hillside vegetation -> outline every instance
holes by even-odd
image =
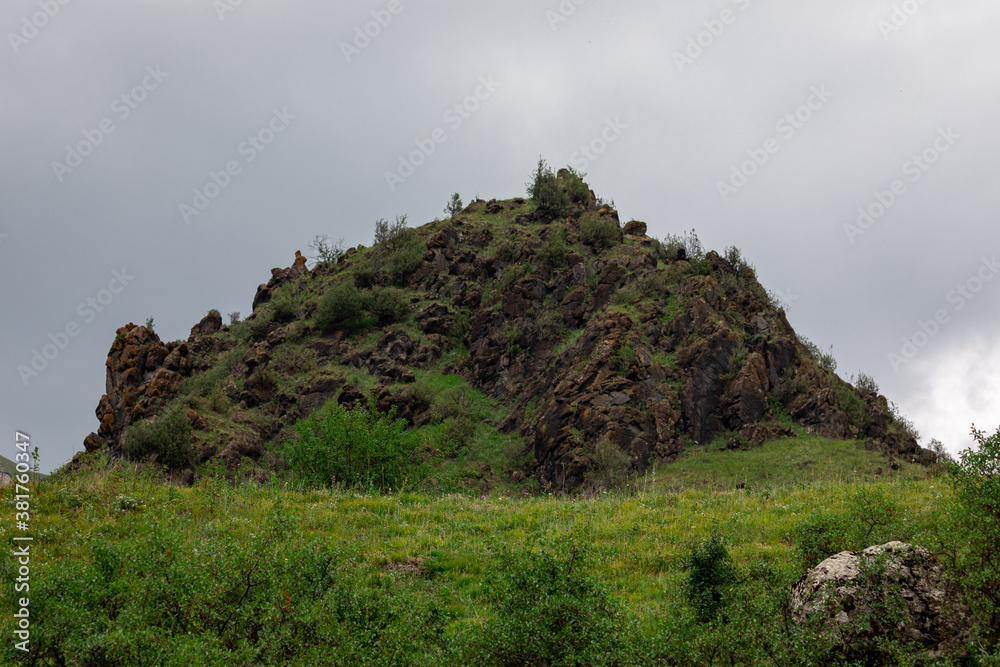
[[[31,496],[30,651],[0,644],[3,664],[128,666],[268,665],[549,667],[755,665],[1000,665],[1000,486],[1000,436],[974,431],[979,447],[952,463],[919,446],[915,430],[868,376],[841,380],[833,357],[798,335],[737,248],[706,252],[693,231],[656,240],[639,220],[626,223],[570,169],[554,173],[540,160],[523,199],[448,201],[447,217],[412,229],[404,217],[376,222],[373,246],[347,249],[318,236],[312,268],[302,254],[257,289],[251,315],[207,313],[185,341],[161,341],[150,323],[119,328],[107,358],[107,392],[97,405],[98,430],[85,438],[85,452],[47,479],[25,480]],[[889,604],[864,613],[850,641],[792,618],[789,589],[828,556],[897,540],[927,547],[945,567],[963,599],[961,649],[946,655],[897,631],[898,609]],[[7,579],[0,596],[12,610],[26,605],[13,590],[20,563],[8,549],[0,557]],[[7,613],[0,626],[9,637],[22,622]]]

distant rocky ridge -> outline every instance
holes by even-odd
[[[885,397],[849,385],[813,360],[784,315],[757,281],[751,267],[711,252],[703,257],[689,257],[684,247],[650,239],[645,222],[631,221],[620,227],[617,212],[591,198],[557,215],[539,212],[525,199],[475,201],[456,218],[429,223],[415,230],[423,249],[422,261],[399,282],[415,308],[410,319],[388,326],[375,343],[338,333],[322,336],[311,321],[326,286],[346,274],[369,285],[390,284],[390,278],[371,267],[380,247],[351,249],[334,265],[320,264],[310,271],[299,252],[292,267],[272,270],[271,279],[256,290],[250,346],[221,385],[229,401],[260,413],[227,442],[203,433],[204,419],[190,409],[199,461],[219,458],[232,470],[245,458],[260,460],[267,442],[288,435],[289,426],[332,398],[344,403],[363,398],[344,376],[343,368],[362,370],[378,380],[377,401],[383,409],[393,406],[414,425],[426,422],[425,408],[399,387],[413,383],[415,369],[438,367],[444,353],[465,348],[445,369],[513,408],[499,429],[523,434],[534,454],[532,474],[547,490],[568,491],[584,485],[598,443],[608,442],[630,455],[634,471],[643,471],[652,456],[670,461],[690,442],[706,443],[723,434],[731,448],[752,447],[774,438],[793,435],[792,422],[828,438],[857,439],[889,456],[929,463],[935,458],[894,422]],[[187,342],[164,343],[148,328],[131,324],[120,329],[107,358],[107,385],[96,411],[101,427],[84,440],[85,449],[121,456],[123,432],[131,424],[155,415],[175,396],[181,379],[209,371],[235,344],[215,311],[194,326]],[[317,362],[314,370],[291,389],[278,387],[271,359],[292,345]],[[581,225],[612,221],[617,236],[606,249],[581,242]],[[272,307],[272,297],[285,285],[301,286],[302,306],[290,314]],[[566,251],[552,260],[544,249],[558,242]]]

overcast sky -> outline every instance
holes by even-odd
[[[434,220],[456,190],[464,199],[520,197],[537,158],[583,170],[597,194],[615,201],[623,221],[642,219],[658,237],[695,228],[707,250],[739,246],[765,286],[783,295],[792,326],[826,350],[832,344],[842,378],[864,370],[917,425],[924,444],[936,437],[954,451],[968,446],[970,424],[993,431],[1000,422],[999,278],[1000,86],[1000,5],[994,0],[681,1],[507,0],[503,2],[258,0],[142,1],[5,0],[0,11],[0,275],[3,304],[0,415],[11,459],[16,429],[31,435],[47,472],[68,461],[98,424],[93,412],[105,387],[105,358],[118,327],[152,317],[163,340],[183,339],[208,309],[249,314],[256,287],[320,233],[369,245],[375,219],[407,214],[413,226]]]

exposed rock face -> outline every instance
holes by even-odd
[[[300,251],[296,251],[296,258],[293,266],[285,269],[275,268],[271,270],[272,275],[267,284],[261,284],[258,288],[252,306],[253,310],[257,310],[258,306],[269,301],[273,292],[277,287],[308,273],[309,271],[306,265],[306,258],[302,255]]]
[[[962,603],[958,587],[947,579],[943,566],[927,549],[897,541],[867,548],[860,553],[842,552],[827,559],[801,577],[792,589],[789,604],[790,615],[798,623],[814,623],[817,630],[835,641],[846,654],[870,651],[869,642],[881,636],[919,643],[928,657],[951,656],[961,653],[964,647],[969,611]]]
[[[175,395],[177,386],[182,377],[192,373],[191,352],[189,344],[176,342],[163,344],[155,333],[147,328],[130,323],[119,329],[106,361],[106,392],[102,397],[96,410],[96,415],[100,423],[99,432],[88,435],[84,443],[87,452],[104,448],[114,455],[120,455],[123,435],[126,427],[134,422],[156,414]]]

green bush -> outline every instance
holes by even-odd
[[[827,558],[835,554],[848,549],[847,530],[847,521],[842,515],[825,510],[819,510],[812,513],[798,523],[792,533],[796,548],[799,553],[802,569],[807,570],[814,567]]]
[[[551,234],[541,245],[536,253],[537,259],[552,268],[560,268],[565,266],[567,257],[569,253],[568,247],[560,234]]]
[[[172,469],[182,469],[191,465],[191,444],[192,428],[183,403],[177,401],[172,403],[151,420],[145,420],[131,424],[126,428],[123,440],[123,451],[129,459],[135,461],[153,460]]]
[[[392,283],[401,284],[421,265],[425,248],[414,230],[407,230],[412,233],[404,235],[405,239],[385,260],[385,271]]]
[[[459,193],[454,193],[449,200],[444,210],[450,220],[460,214],[464,207]]]
[[[591,453],[592,463],[585,476],[588,481],[596,491],[610,491],[621,488],[627,484],[632,474],[632,459],[630,454],[608,439],[602,439],[593,446]]]
[[[960,452],[958,462],[950,465],[948,480],[956,498],[950,512],[953,538],[962,547],[959,552],[958,564],[963,575],[965,588],[969,591],[974,611],[988,632],[993,634],[994,640],[1000,631],[1000,428],[991,436],[973,426],[972,431],[977,447]]]
[[[451,656],[451,664],[488,667],[525,666],[569,667],[625,665],[638,637],[638,625],[627,616],[622,605],[602,582],[587,571],[587,553],[578,541],[566,537],[561,543],[539,551],[523,551],[506,553],[496,577],[496,611],[480,630],[472,631],[460,639]]]
[[[557,179],[556,175],[543,159],[539,158],[536,169],[531,180],[526,185],[528,196],[536,202],[539,212],[558,215],[563,212],[569,205],[571,200],[569,195]]]
[[[687,599],[695,610],[696,616],[701,623],[713,620],[724,605],[727,590],[736,580],[736,568],[717,529],[713,528],[711,536],[694,547],[685,560],[684,567],[687,573],[685,588]]]
[[[602,216],[594,212],[588,212],[579,219],[578,226],[581,241],[597,250],[609,248],[621,242],[622,238],[622,231],[617,221],[609,216]]]
[[[411,231],[407,224],[407,215],[401,215],[396,217],[395,223],[390,223],[384,219],[377,220],[375,224],[374,239],[374,244],[382,246],[391,250],[396,248],[407,233]]]
[[[406,430],[406,420],[395,418],[395,407],[387,415],[377,409],[374,398],[370,398],[367,406],[348,409],[332,400],[309,418],[299,422],[294,427],[300,437],[286,440],[283,444],[282,453],[294,477],[305,486],[315,488],[328,488],[338,482],[348,486],[367,485],[380,489],[398,487],[403,478],[404,471],[418,445],[416,433]]]
[[[390,287],[377,287],[369,291],[361,293],[363,308],[375,318],[378,325],[383,326],[401,321],[407,317],[410,311],[409,301],[404,292],[398,288]]]
[[[349,334],[363,327],[363,320],[364,306],[362,297],[356,286],[350,281],[346,281],[329,288],[320,301],[314,318],[317,326],[324,334],[336,330],[342,330]]]

